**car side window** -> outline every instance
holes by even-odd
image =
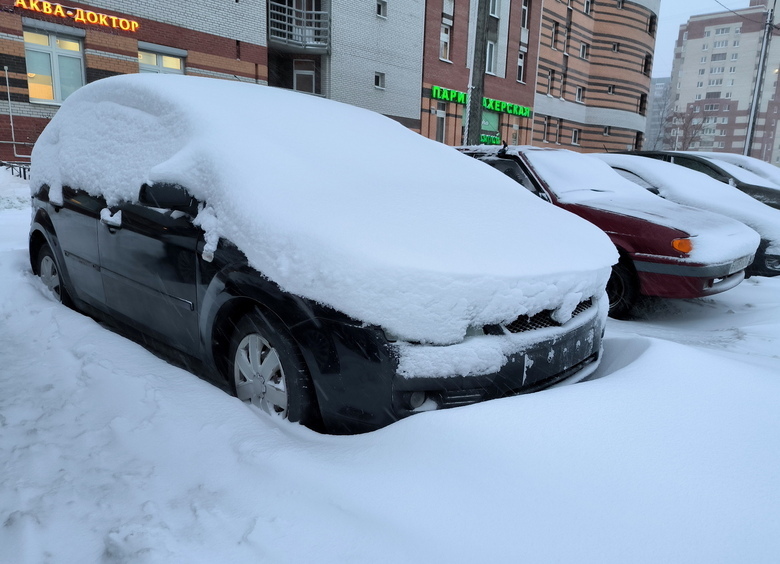
[[[700,172],[720,181],[724,180],[723,175],[705,163],[699,161],[694,159],[690,159],[682,157],[674,156],[673,163],[680,165],[695,171]]]
[[[634,183],[639,185],[644,188],[653,193],[658,194],[659,190],[654,186],[641,177],[634,173],[625,169],[617,168],[612,169],[626,179]]]
[[[93,196],[82,190],[78,190],[67,186],[62,187],[63,201],[68,204],[68,207],[93,215],[99,215],[101,210],[106,207],[105,199],[99,197]]]

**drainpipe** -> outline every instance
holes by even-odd
[[[744,156],[750,156],[751,154],[757,118],[760,110],[761,91],[766,72],[766,61],[768,52],[768,48],[774,26],[773,27],[774,11],[777,1],[778,0],[774,0],[773,7],[766,12],[766,20],[759,58],[759,64],[757,72],[757,77],[753,92],[752,102],[750,107],[745,146],[743,152]]]
[[[11,98],[9,78],[8,66],[4,66],[5,79],[9,112],[9,117],[11,128],[11,136],[14,156],[17,158],[25,158],[30,159],[32,155],[18,154],[17,151],[17,144],[22,144],[17,142],[15,138],[15,132],[11,102]]]

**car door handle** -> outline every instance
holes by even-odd
[[[112,211],[108,208],[103,208],[100,213],[100,221],[107,226],[110,233],[114,233],[122,227],[122,214],[121,210],[112,213]]]

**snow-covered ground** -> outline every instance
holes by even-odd
[[[652,302],[637,321],[608,321],[603,364],[593,381],[452,410],[417,415],[374,433],[350,437],[324,436],[277,420],[246,405],[87,318],[54,302],[31,272],[25,247],[29,218],[27,187],[0,171],[0,423],[0,561],[4,564],[116,562],[128,563],[359,562],[771,563],[780,551],[780,279],[752,279],[723,294],[701,300]]]

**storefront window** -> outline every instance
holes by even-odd
[[[143,73],[163,73],[184,74],[184,62],[183,58],[179,57],[146,51],[139,50],[139,71]]]
[[[29,96],[31,101],[41,101],[62,102],[77,89],[84,85],[84,74],[81,42],[77,39],[63,37],[53,33],[24,30],[24,37]]]

